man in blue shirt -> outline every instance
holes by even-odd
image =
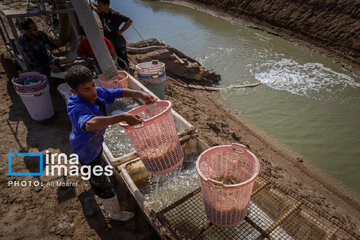
[[[96,165],[105,168],[106,163],[102,156],[102,144],[104,140],[103,136],[107,126],[124,121],[131,125],[141,124],[143,120],[141,117],[127,113],[113,116],[106,116],[106,104],[112,104],[116,98],[128,97],[133,98],[140,98],[147,104],[152,104],[157,100],[145,92],[128,89],[107,89],[99,87],[95,87],[91,71],[83,65],[77,65],[70,68],[67,72],[65,76],[66,81],[72,89],[73,94],[69,99],[67,105],[67,111],[72,124],[72,131],[70,134],[70,142],[73,150],[79,157],[81,164],[91,166],[91,171]],[[122,221],[126,221],[132,218],[134,214],[132,212],[120,211],[118,200],[106,175],[102,173],[99,177],[92,173],[89,181],[93,190],[101,199],[105,210],[109,213],[110,218]]]
[[[51,71],[56,73],[61,71],[60,66],[58,60],[54,56],[47,48],[48,45],[52,50],[58,47],[56,43],[49,38],[44,32],[38,30],[36,25],[31,18],[26,18],[22,21],[21,26],[25,32],[19,40],[19,44],[27,59],[31,65],[34,65],[35,71],[39,72],[46,75],[50,75]]]

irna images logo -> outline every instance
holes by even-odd
[[[84,180],[89,180],[92,174],[95,176],[100,176],[103,174],[107,176],[113,175],[113,167],[109,165],[104,166],[96,165],[92,167],[89,165],[84,165],[80,166],[79,158],[77,154],[73,153],[68,156],[64,153],[54,153],[52,154],[46,151],[45,156],[45,169],[44,166],[44,153],[20,153],[16,150],[12,153],[8,153],[8,176],[43,176],[45,173],[45,176],[80,176]],[[40,170],[37,172],[13,172],[12,167],[12,157],[38,157],[39,161]]]
[[[8,175],[11,176],[43,176],[43,153],[18,153],[18,151],[16,150],[12,153],[8,153]],[[13,172],[12,169],[12,158],[17,156],[22,157],[38,157],[39,159],[39,164],[40,168],[39,172]]]

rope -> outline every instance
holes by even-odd
[[[142,39],[146,44],[149,48],[149,45],[148,44],[142,36],[133,25],[134,24],[131,25],[133,28]]]

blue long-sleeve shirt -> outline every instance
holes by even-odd
[[[104,140],[103,136],[105,132],[106,128],[97,130],[86,131],[84,127],[86,122],[92,118],[98,116],[106,116],[106,104],[112,104],[116,98],[122,98],[122,89],[108,89],[97,87],[97,98],[95,104],[92,103],[83,99],[77,95],[73,94],[69,99],[67,103],[67,111],[72,124],[72,131],[70,134],[70,142],[73,150],[79,157],[81,163],[87,164],[94,160],[102,150],[102,144]]]

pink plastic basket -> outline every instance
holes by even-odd
[[[254,154],[247,150],[244,145],[234,143],[231,145],[224,145],[211,148],[203,152],[198,158],[196,164],[196,168],[201,180],[203,198],[206,214],[209,220],[216,225],[222,227],[233,227],[239,224],[245,218],[254,182],[259,172],[259,162]]]
[[[114,77],[113,78],[109,80],[105,79],[105,78],[104,74],[99,75],[98,80],[101,87],[108,88],[116,89],[117,88],[127,88],[128,86],[128,81],[129,77],[127,72],[123,71],[118,71],[118,76]]]
[[[171,111],[171,102],[167,101],[157,101],[153,106],[143,105],[128,112],[130,114],[136,114],[142,117],[144,120],[143,124],[138,126],[130,126],[124,122],[118,123],[124,128],[140,158],[149,172],[158,175],[167,173],[175,169],[182,164],[184,158],[177,134],[173,117]]]

